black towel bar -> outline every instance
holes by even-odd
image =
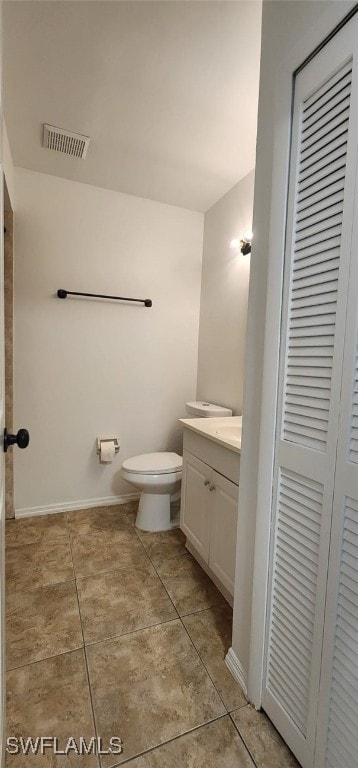
[[[68,295],[81,296],[93,298],[101,298],[106,299],[123,301],[140,303],[147,307],[152,307],[152,299],[140,299],[108,295],[99,294],[68,291],[64,289],[58,289],[57,294],[58,298],[66,299]]]

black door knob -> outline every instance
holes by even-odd
[[[28,430],[23,428],[19,429],[16,435],[8,433],[7,429],[5,427],[4,432],[4,451],[7,453],[8,447],[16,443],[18,447],[22,449],[26,448],[29,444],[30,438]]]

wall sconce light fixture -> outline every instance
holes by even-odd
[[[246,231],[243,235],[241,240],[240,241],[240,248],[241,252],[243,255],[247,255],[251,253],[251,250],[253,234],[251,231]]]
[[[240,246],[240,240],[235,238],[236,239],[232,239],[230,243],[230,248],[234,249],[238,249]]]

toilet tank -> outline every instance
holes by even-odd
[[[227,417],[232,416],[232,410],[218,405],[206,402],[200,401],[194,401],[186,403],[186,411],[191,418],[199,417],[197,418]]]

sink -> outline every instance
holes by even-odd
[[[233,452],[240,453],[241,449],[242,416],[236,416],[232,417],[224,417],[180,419],[180,421],[184,427],[205,437],[212,441],[220,444]]]
[[[241,443],[241,436],[242,432],[241,427],[231,426],[218,426],[213,432],[224,439],[228,438],[232,440],[235,440]]]

